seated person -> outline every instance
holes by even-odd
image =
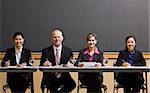
[[[13,37],[14,45],[14,47],[7,49],[6,53],[2,61],[1,66],[25,66],[29,65],[27,66],[31,65],[29,64],[29,60],[31,57],[31,55],[30,50],[29,50],[25,48],[24,48],[23,44],[24,46],[24,35],[20,32],[16,32]],[[18,73],[12,72],[8,72],[7,75],[7,82],[9,86],[12,93],[25,93],[26,90],[29,84],[31,77],[30,78],[31,74],[32,73],[24,72],[16,72]]]
[[[94,65],[98,67],[99,67],[103,64],[101,64],[103,61],[103,52],[102,52],[97,48],[99,47],[96,47],[97,42],[96,35],[93,33],[89,33],[87,36],[87,48],[82,49],[79,54],[77,61],[74,65],[77,66],[81,67],[81,66],[85,65],[78,62],[98,62],[99,64]],[[96,73],[98,72],[92,73],[94,72],[90,73],[86,73],[86,72],[84,73],[79,73],[79,79],[82,84],[87,85],[87,93],[100,93],[102,92],[100,86],[101,88],[101,85],[103,81],[103,75],[102,77],[101,73]]]
[[[64,46],[62,43],[64,39],[63,33],[61,29],[57,28],[54,28],[51,33],[52,46],[51,44],[51,46],[46,48],[42,50],[42,54],[40,64],[40,66],[54,66],[63,64],[67,64],[70,58],[71,56],[72,58],[72,50],[69,48]],[[43,85],[47,85],[46,86],[50,91],[50,93],[67,93],[72,91],[76,86],[76,85],[75,81],[74,81],[69,73],[70,72],[62,72],[64,73],[56,72],[57,73],[49,72],[44,72],[43,75],[42,84],[41,82],[41,87],[42,89]],[[58,92],[58,88],[61,86],[59,85],[63,85],[63,86]]]
[[[139,51],[135,49],[136,44],[136,40],[135,37],[131,36],[127,36],[125,40],[125,49],[119,52],[119,53],[116,64],[117,66],[121,66],[125,67],[130,66],[145,66],[146,64],[145,59],[143,57],[142,53]],[[119,73],[117,77],[117,80],[116,80],[119,84],[124,85],[124,93],[139,93],[140,91],[141,86],[144,82],[144,80],[142,72],[138,72],[134,73]]]

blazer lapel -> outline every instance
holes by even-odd
[[[138,56],[138,53],[135,51],[133,58],[133,63],[135,63]]]
[[[56,65],[55,60],[55,56],[53,46],[51,46],[50,49],[50,53],[51,57],[50,55],[52,62],[53,63],[51,64]]]
[[[94,54],[94,56],[93,61],[97,61],[99,56],[100,55]]]
[[[62,55],[66,53],[64,53],[65,51],[65,50],[63,46],[62,47],[61,53],[60,64],[63,64],[63,61],[64,55]]]
[[[23,47],[20,60],[19,64],[24,63],[22,62],[24,58],[25,52],[24,48]]]
[[[17,64],[16,61],[15,48],[13,47],[12,51],[12,55],[13,59],[12,57],[14,64]]]
[[[129,60],[128,51],[126,51],[123,58],[125,60],[123,61],[129,62]]]

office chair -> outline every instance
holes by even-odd
[[[30,89],[30,93],[34,93],[34,88],[33,77],[33,73],[30,73],[31,76],[29,84],[27,89]],[[9,89],[9,86],[6,82],[6,85],[3,85],[3,93],[6,93],[6,90]]]
[[[120,93],[118,91],[121,87],[123,90],[124,86],[119,84],[116,80],[118,73],[119,72],[114,72],[114,86],[113,93]],[[144,79],[145,77],[144,82],[144,83],[145,84],[141,85],[142,93],[148,93],[147,79],[147,72],[143,72],[144,74]],[[115,62],[113,65],[116,66]]]
[[[80,88],[87,88],[87,85],[82,84],[79,79],[80,77],[79,72],[78,74],[78,82],[77,89],[77,93],[79,93]],[[104,93],[107,93],[107,86],[106,85],[102,83],[100,87]]]
[[[79,93],[80,88],[87,88],[87,86],[83,84],[80,83],[80,81],[78,81],[77,92],[78,93]],[[99,87],[103,89],[104,93],[107,93],[107,89],[106,85],[103,84]]]

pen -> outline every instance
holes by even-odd
[[[47,62],[48,60],[48,65],[51,66],[52,64],[48,59],[47,57],[46,60]]]
[[[123,62],[127,62],[123,59],[122,60]]]
[[[49,61],[47,57],[46,60],[47,61]]]

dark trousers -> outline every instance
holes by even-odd
[[[28,85],[21,83],[23,82],[16,82],[18,81],[15,82],[11,84],[9,82],[9,88],[10,86],[11,93],[25,93],[26,90]]]
[[[80,78],[81,83],[85,85],[87,85],[87,93],[102,93],[101,86],[101,85],[103,81],[103,77],[96,73],[97,74],[91,73],[89,74],[88,72],[86,75],[82,74],[84,76]]]
[[[126,87],[128,86],[124,87],[124,93],[140,93],[140,87],[139,86],[135,87],[130,88],[132,87]]]
[[[50,93],[66,93],[70,92],[76,87],[76,83],[75,82],[71,77],[70,75],[68,76],[62,76],[59,78],[58,78],[54,75],[50,75],[52,76],[48,76],[48,78],[46,80],[47,84],[46,82],[46,86],[50,91]],[[63,86],[59,91],[58,89],[62,84]]]
[[[24,74],[22,73],[10,73],[8,74],[7,75],[7,82],[10,89],[12,93],[25,93],[26,90],[29,84],[30,80],[31,79]]]

